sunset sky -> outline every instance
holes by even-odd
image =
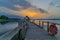
[[[16,16],[28,16],[32,18],[59,18],[60,17],[60,11],[59,10],[60,10],[60,3],[58,7],[55,7],[56,6],[50,7],[50,5],[56,5],[52,2],[52,0],[0,0],[0,15],[7,15],[7,16],[13,17],[13,16],[15,17],[14,15],[16,15]],[[58,0],[60,2],[59,0]],[[57,5],[57,4],[56,4]],[[59,7],[59,8],[58,8]]]

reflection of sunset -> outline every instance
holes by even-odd
[[[43,14],[37,11],[26,9],[27,10],[22,10],[21,12],[23,16],[28,16],[32,18],[43,17],[47,16],[45,15],[47,14]]]

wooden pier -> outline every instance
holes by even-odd
[[[52,24],[53,24],[53,22],[45,21],[41,21],[39,18],[38,23],[37,25],[35,22],[37,19],[31,19],[28,21],[21,19],[23,20],[18,21],[18,27],[12,31],[7,33],[6,33],[5,37],[4,35],[0,37],[0,40],[60,40],[58,39],[54,36],[49,35],[49,25]],[[47,27],[47,31],[43,29],[45,26],[45,22],[47,25],[46,24]],[[59,23],[55,23],[56,25],[60,25]],[[11,32],[11,36],[10,34]],[[6,36],[7,35],[9,36]]]

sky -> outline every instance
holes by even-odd
[[[49,4],[52,0],[26,0],[29,2],[33,5],[39,8],[41,8],[47,10],[48,10]]]
[[[60,10],[60,4],[59,3],[60,3],[60,1],[58,0],[58,2],[56,2],[57,4],[56,5],[54,1],[56,1],[54,0],[54,1],[53,0],[0,0],[0,15],[7,15],[7,16],[12,17],[14,16],[14,17],[21,16],[24,17],[24,16],[28,16],[32,18],[59,18],[60,17],[60,11],[59,10]],[[56,7],[57,4],[59,4],[59,6]],[[53,1],[53,2],[52,1]]]

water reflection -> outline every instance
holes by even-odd
[[[9,23],[7,21],[5,22],[0,22],[0,24],[5,25],[3,24]]]
[[[10,31],[14,29],[18,26],[18,23],[16,22],[7,22],[9,23],[4,23],[4,24],[3,26],[0,22],[0,35],[6,33],[4,32]]]

